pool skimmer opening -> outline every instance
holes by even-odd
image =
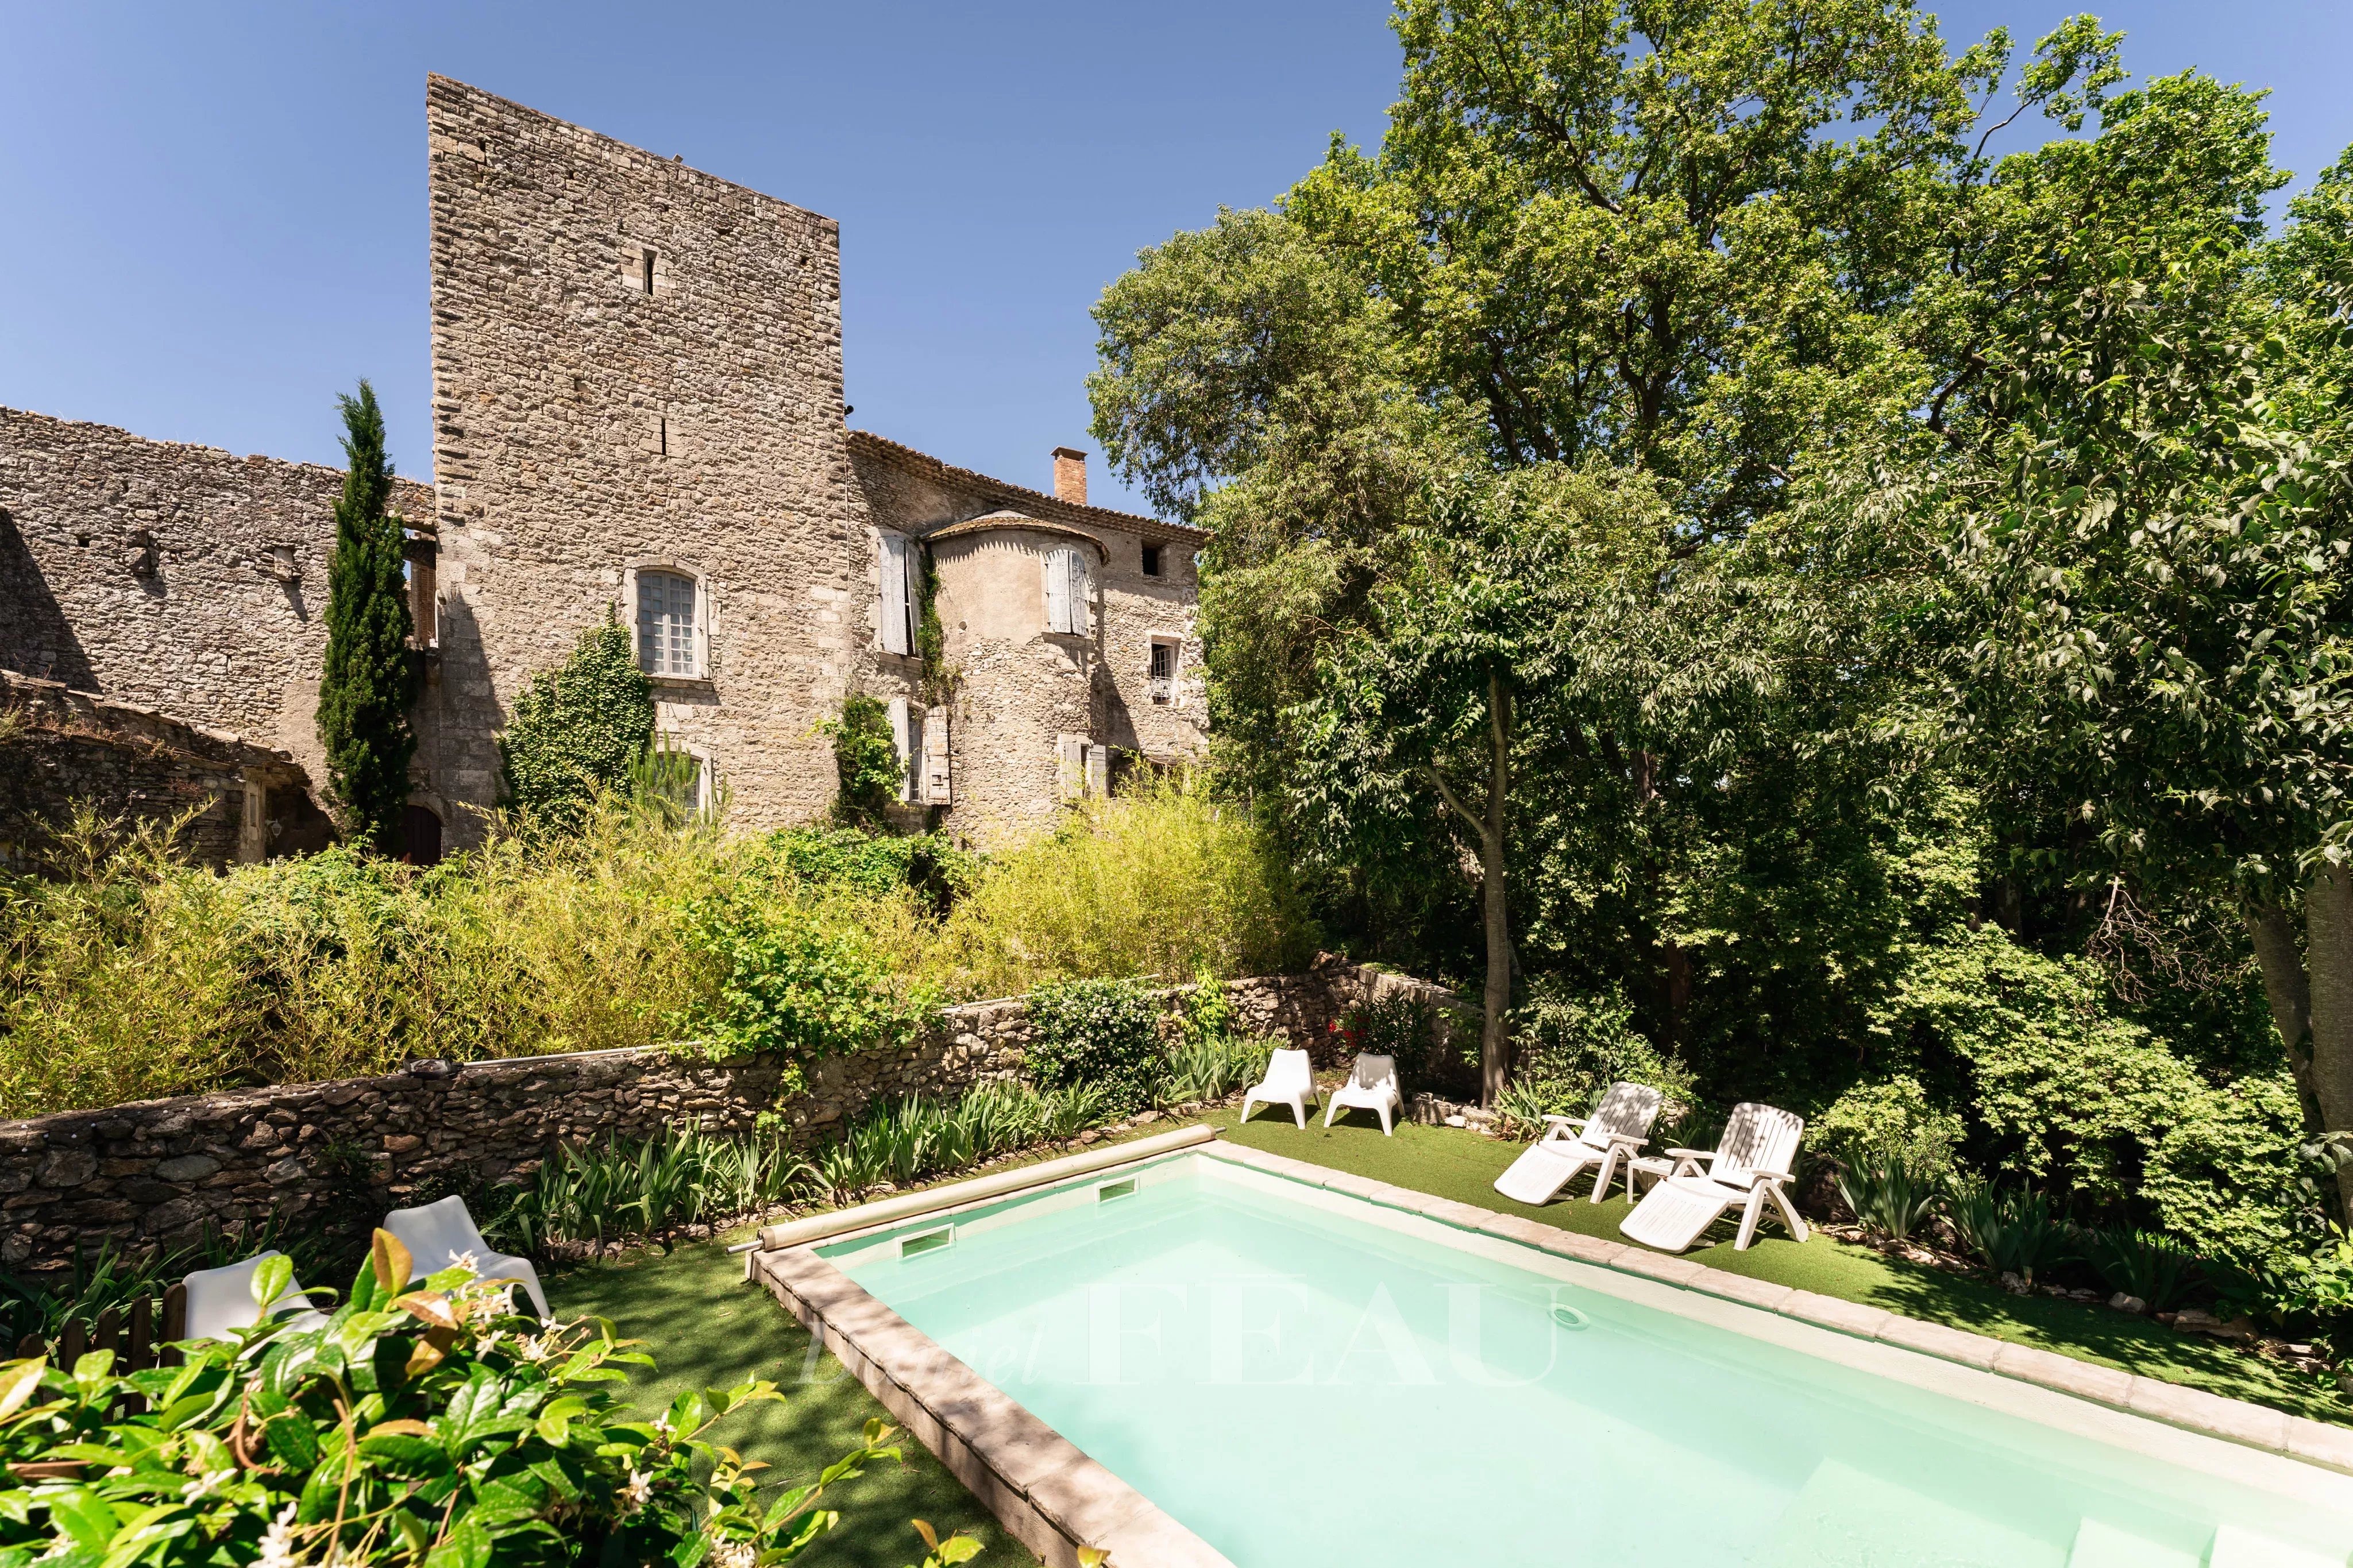
[[[902,1238],[899,1246],[899,1255],[902,1259],[951,1247],[955,1240],[955,1226],[949,1225]]]
[[[1097,1200],[1099,1204],[1131,1196],[1136,1192],[1136,1183],[1133,1178],[1101,1184],[1096,1189]]]

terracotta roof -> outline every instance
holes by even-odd
[[[981,491],[985,497],[1004,501],[1008,510],[1033,520],[1116,530],[1178,542],[1202,543],[1209,537],[1204,530],[1157,518],[1066,501],[1055,496],[955,466],[867,431],[853,429],[848,432],[854,452],[880,459],[947,487]]]

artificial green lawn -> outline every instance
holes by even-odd
[[[752,1405],[723,1416],[712,1435],[749,1458],[765,1461],[780,1480],[803,1482],[860,1443],[865,1422],[890,1415],[828,1352],[810,1357],[810,1335],[766,1293],[744,1282],[742,1258],[728,1257],[722,1241],[681,1246],[669,1254],[641,1253],[622,1263],[577,1269],[549,1280],[552,1304],[560,1316],[599,1315],[611,1319],[621,1334],[646,1341],[659,1365],[631,1386],[631,1397],[645,1410],[659,1408],[690,1386],[728,1386],[749,1375],[773,1380],[786,1395],[785,1402]],[[922,1560],[922,1543],[908,1521],[923,1518],[944,1534],[966,1529],[987,1543],[975,1564],[1008,1568],[1036,1563],[921,1443],[901,1435],[904,1463],[885,1462],[827,1492],[823,1504],[842,1513],[840,1524],[800,1561],[815,1568],[901,1568]]]
[[[1709,1233],[1723,1237],[1686,1253],[1714,1268],[1828,1295],[2324,1420],[2353,1423],[2353,1411],[2331,1386],[2263,1357],[2105,1308],[2051,1297],[2016,1297],[1989,1282],[1912,1263],[1818,1234],[1799,1245],[1776,1226],[1766,1227],[1746,1252],[1734,1250],[1728,1223]],[[1538,1208],[1519,1204],[1494,1191],[1492,1183],[1525,1146],[1460,1129],[1400,1123],[1393,1138],[1384,1138],[1369,1113],[1358,1112],[1327,1131],[1314,1121],[1302,1132],[1279,1107],[1237,1127],[1230,1110],[1204,1117],[1239,1144],[1625,1244],[1618,1226],[1630,1207],[1620,1191],[1598,1206],[1586,1199],[1588,1184],[1579,1180],[1576,1196]]]

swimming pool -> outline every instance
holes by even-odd
[[[2027,1388],[2037,1419],[1973,1401],[1975,1372],[1514,1246],[1197,1154],[1186,1154],[817,1247],[818,1255],[1239,1565],[1507,1562],[1793,1565],[2306,1568],[2353,1553],[2353,1479]]]

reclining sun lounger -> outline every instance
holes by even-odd
[[[1787,1193],[1804,1122],[1797,1115],[1757,1102],[1736,1105],[1715,1152],[1678,1148],[1666,1151],[1672,1161],[1637,1160],[1628,1179],[1647,1175],[1657,1181],[1620,1226],[1621,1233],[1645,1246],[1676,1253],[1690,1247],[1722,1214],[1737,1205],[1744,1207],[1735,1250],[1746,1249],[1769,1204],[1778,1211],[1795,1240],[1804,1241],[1810,1232]]]
[[[1622,1080],[1605,1092],[1590,1118],[1546,1116],[1547,1130],[1493,1184],[1496,1192],[1533,1206],[1550,1203],[1577,1173],[1590,1165],[1599,1166],[1591,1201],[1601,1202],[1622,1162],[1630,1161],[1644,1143],[1662,1101],[1659,1089]]]

